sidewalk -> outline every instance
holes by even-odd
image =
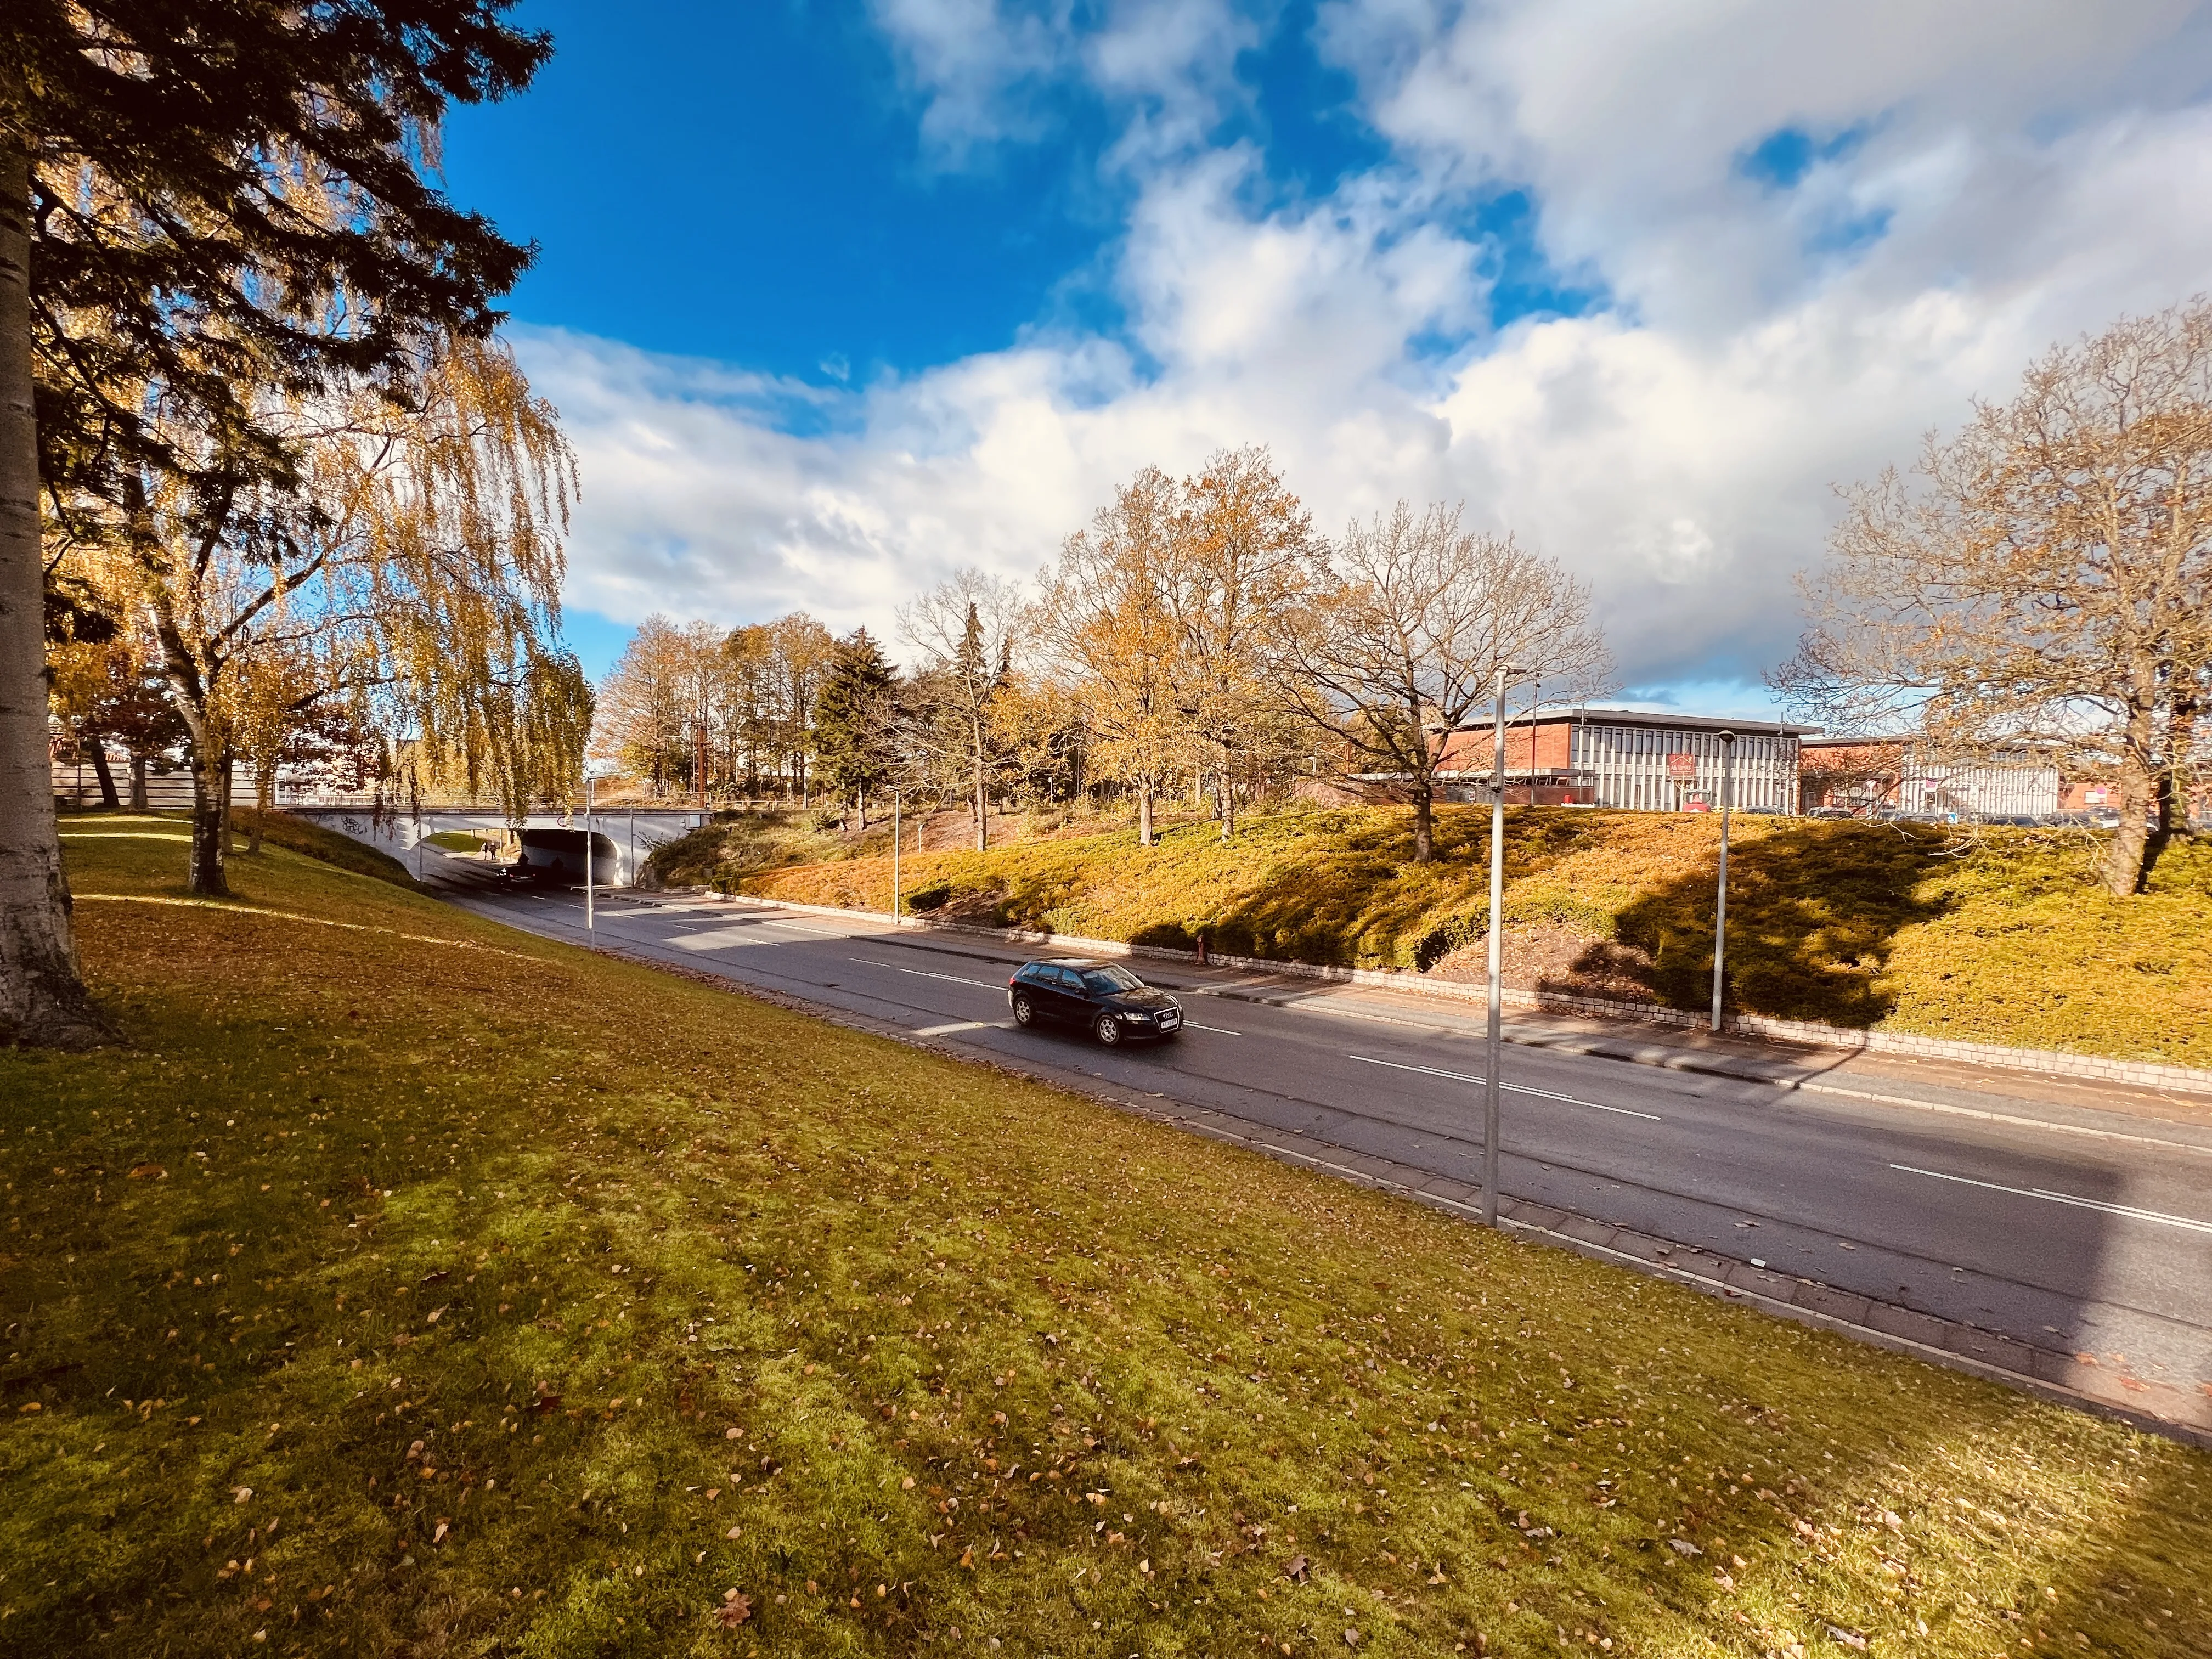
[[[1866,1102],[2212,1155],[2212,1085],[2204,1092],[2045,1073],[1946,1058],[1828,1048],[1523,1006],[1508,1006],[1502,1023],[1504,1040],[1513,1044]],[[970,957],[991,957],[990,948],[1073,955],[1107,950],[1143,960],[1146,980],[1178,993],[1332,1012],[1468,1035],[1481,1035],[1487,1025],[1479,986],[1463,995],[1310,978],[1295,972],[1194,963],[1187,954],[1070,939],[1045,940],[1012,930],[933,925],[909,918],[896,924],[910,945]],[[747,896],[730,902],[738,906],[820,915],[891,927],[891,918],[878,913],[790,903]],[[724,902],[701,890],[623,896],[637,902]]]

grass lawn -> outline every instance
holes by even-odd
[[[1026,1082],[828,1026],[705,986],[526,938],[276,847],[234,866],[235,902],[186,901],[181,824],[112,815],[64,824],[87,966],[131,1046],[81,1057],[0,1052],[0,1154],[7,1189],[0,1650],[25,1654],[1835,1654],[2200,1656],[2211,1650],[2212,1457],[1189,1137]]]
[[[2212,1066],[2212,841],[2183,839],[2165,853],[2144,894],[2116,900],[2089,883],[2090,842],[2081,832],[1839,823],[1756,816],[1736,818],[1731,842],[1729,1004],[1747,1012],[2013,1045]],[[911,906],[945,916],[1184,949],[1202,932],[1213,951],[1330,964],[1426,971],[1471,957],[1487,926],[1487,810],[1447,806],[1437,812],[1437,861],[1415,866],[1405,809],[1295,810],[1252,817],[1228,844],[1202,822],[1177,826],[1146,850],[1129,830],[906,858],[902,872]],[[1506,908],[1508,982],[1701,1009],[1709,997],[1719,823],[1712,816],[1521,808],[1508,812]],[[795,901],[890,908],[890,861],[883,856],[760,872],[744,890]]]

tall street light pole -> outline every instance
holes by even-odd
[[[595,932],[595,903],[593,826],[593,780],[587,772],[583,779],[585,845],[584,865],[587,932]]]
[[[1711,1030],[1717,1034],[1722,1030],[1724,979],[1725,930],[1728,888],[1730,815],[1732,802],[1735,732],[1725,730],[1717,735],[1723,748],[1723,772],[1721,789],[1721,833],[1718,868],[1715,949],[1711,997]]]
[[[1499,1079],[1502,1034],[1501,927],[1502,919],[1504,799],[1506,761],[1505,695],[1510,665],[1500,664],[1497,669],[1493,723],[1494,741],[1487,957],[1488,980],[1487,1044],[1485,1083],[1484,1218],[1486,1225],[1497,1227],[1498,1216],[1500,1085]]]
[[[902,908],[901,878],[901,847],[902,834],[901,817],[902,792],[895,786],[894,790],[894,832],[892,854],[893,868],[892,917],[896,925],[900,921]]]

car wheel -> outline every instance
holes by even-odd
[[[1110,1047],[1118,1045],[1123,1036],[1120,1022],[1114,1015],[1108,1013],[1100,1015],[1094,1029],[1097,1040],[1102,1045]]]
[[[1034,1024],[1036,1018],[1036,1011],[1034,1003],[1028,996],[1017,994],[1012,1000],[1012,1008],[1014,1018],[1018,1025],[1027,1027]]]

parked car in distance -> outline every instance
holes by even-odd
[[[1008,981],[1009,1003],[1016,1022],[1025,1029],[1046,1023],[1086,1028],[1101,1044],[1111,1047],[1132,1039],[1163,1039],[1174,1036],[1184,1024],[1181,1004],[1166,992],[1146,985],[1124,965],[1091,958],[1070,957],[1030,962],[1016,970]]]

